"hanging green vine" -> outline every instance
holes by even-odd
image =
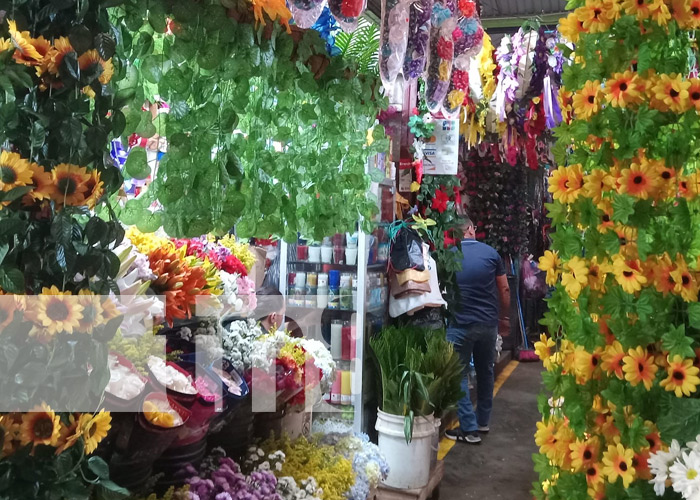
[[[244,237],[278,234],[292,240],[298,231],[318,237],[351,229],[360,215],[369,219],[377,204],[368,197],[369,180],[365,174],[366,157],[374,152],[388,149],[382,126],[374,129],[374,143],[367,147],[367,134],[383,102],[375,76],[358,75],[356,63],[326,56],[325,44],[316,31],[294,31],[290,37],[277,25],[256,30],[251,23],[235,21],[218,2],[194,3],[180,0],[173,2],[133,2],[112,13],[120,35],[118,53],[126,63],[120,70],[125,77],[116,96],[123,104],[119,119],[124,121],[123,140],[135,133],[143,137],[166,136],[170,148],[159,164],[151,186],[138,198],[127,202],[120,216],[124,222],[137,224],[142,230],[153,230],[162,225],[171,236],[191,236],[213,231],[227,231],[236,224],[238,234]],[[145,101],[154,102],[158,97],[170,104],[170,112],[153,120],[150,113],[141,109]],[[127,166],[127,175],[146,176],[145,155],[139,154],[141,163]]]

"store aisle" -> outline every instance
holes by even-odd
[[[445,458],[445,474],[440,490],[440,500],[480,499],[485,500],[503,499],[512,500],[526,500],[532,497],[529,493],[532,481],[536,480],[531,457],[537,450],[533,436],[540,416],[537,410],[537,398],[541,385],[541,363],[521,363],[515,365],[510,375],[503,383],[495,398],[490,434],[484,436],[481,446],[457,443],[452,447]]]

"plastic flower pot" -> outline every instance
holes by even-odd
[[[390,487],[400,489],[420,489],[429,483],[433,437],[435,430],[434,420],[432,415],[425,417],[415,417],[412,441],[407,444],[404,433],[404,417],[400,415],[394,415],[378,410],[377,422],[375,427],[378,432],[378,445],[390,468],[389,474],[384,484]]]

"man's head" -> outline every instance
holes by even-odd
[[[284,297],[277,288],[270,286],[265,286],[260,288],[256,291],[257,303],[256,312],[256,317],[266,331],[274,327],[280,328],[285,320],[285,306]]]
[[[464,239],[475,239],[475,227],[471,219],[466,215],[460,216],[459,229],[462,233]]]

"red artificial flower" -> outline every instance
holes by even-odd
[[[418,115],[419,113],[418,109],[416,108],[418,107],[413,107],[411,111],[411,114],[414,115]]]
[[[476,11],[476,5],[473,1],[469,0],[458,0],[458,7],[463,16],[468,17],[468,18],[473,17]]]
[[[455,198],[455,202],[457,205],[461,205],[462,203],[461,195],[460,190],[458,186],[454,186],[453,189],[454,194]]]
[[[469,85],[469,79],[467,71],[457,69],[453,69],[452,76],[452,82],[455,88],[459,90],[466,91]]]
[[[449,201],[449,197],[443,190],[437,189],[435,193],[435,196],[432,201],[431,208],[432,209],[440,213],[444,213],[447,209],[447,204]]]
[[[454,46],[452,40],[448,39],[444,37],[441,37],[438,42],[437,47],[437,51],[438,55],[441,59],[450,60],[454,57]]]
[[[450,232],[448,231],[444,231],[444,248],[446,249],[457,244],[457,240],[454,238],[450,236]]]
[[[247,276],[248,274],[246,267],[242,263],[235,255],[229,255],[221,260],[221,270],[222,270],[230,274],[238,274],[242,276]]]
[[[420,184],[422,183],[423,173],[423,160],[417,160],[413,163],[414,169],[415,167],[416,181],[419,185]]]

